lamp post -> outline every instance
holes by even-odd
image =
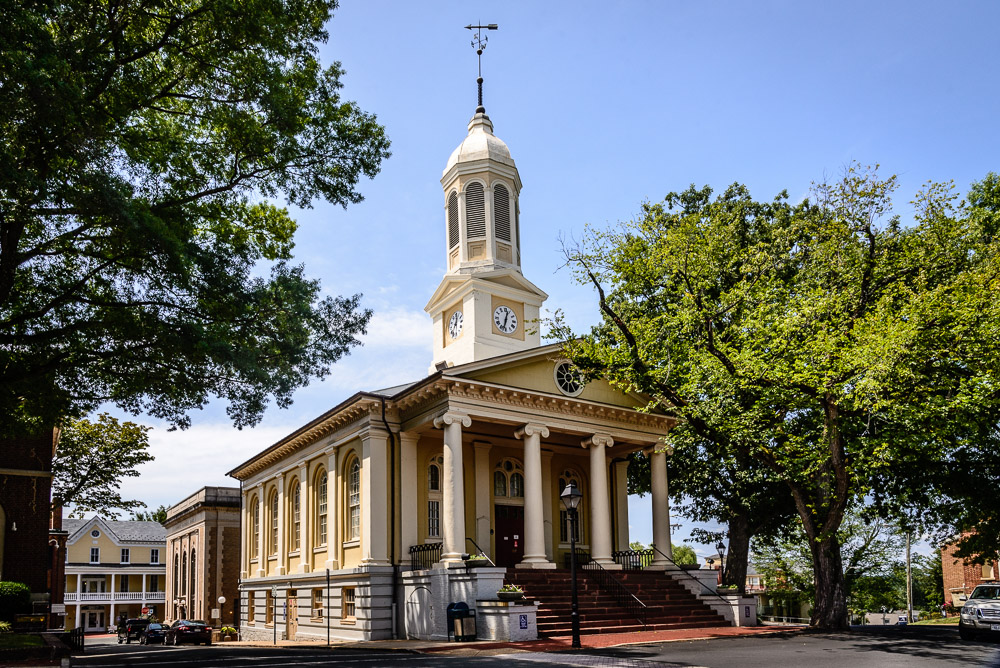
[[[720,567],[720,584],[725,584],[724,580],[725,562],[725,555],[726,547],[722,540],[720,539],[716,546],[719,555]]]
[[[577,508],[583,496],[576,486],[575,482],[570,481],[560,495],[561,501],[568,513],[570,520],[571,564],[571,587],[572,591],[571,606],[572,648],[577,649],[581,648],[578,606],[578,596],[577,585],[575,539],[577,532]]]
[[[219,611],[220,614],[219,619],[219,623],[221,627],[223,625],[224,611],[224,605],[226,602],[225,596],[219,596],[217,600],[220,606]]]

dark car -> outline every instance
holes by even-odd
[[[151,623],[141,632],[139,639],[139,643],[145,645],[149,644],[164,643],[167,628],[165,625],[157,623]]]
[[[135,619],[128,619],[123,623],[118,625],[118,633],[117,638],[119,645],[123,642],[130,644],[133,639],[138,640],[143,630],[145,629],[149,622],[145,619],[133,618]]]
[[[176,645],[184,643],[203,644],[210,645],[212,641],[212,628],[207,626],[205,622],[196,620],[176,620],[166,631],[164,643],[171,645]]]

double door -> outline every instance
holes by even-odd
[[[522,561],[524,550],[524,506],[504,505],[497,504],[494,510],[494,540],[497,566],[511,567]]]

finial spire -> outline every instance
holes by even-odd
[[[475,31],[471,44],[476,51],[479,65],[477,82],[478,88],[478,106],[475,113],[485,113],[485,108],[483,104],[483,97],[482,88],[483,80],[481,68],[481,56],[486,47],[488,40],[488,36],[482,36],[482,30],[498,30],[498,24],[476,25],[469,24],[464,28]]]

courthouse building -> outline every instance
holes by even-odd
[[[241,584],[241,638],[326,638],[377,639],[405,633],[403,615],[419,614],[420,601],[403,601],[400,571],[420,560],[445,568],[480,549],[499,566],[521,569],[563,569],[570,547],[569,525],[558,494],[572,480],[583,492],[578,545],[607,570],[617,568],[612,552],[629,548],[626,457],[639,449],[651,454],[654,543],[666,554],[655,554],[653,567],[667,568],[670,542],[665,454],[659,444],[673,421],[664,415],[636,410],[648,400],[625,394],[601,380],[583,384],[561,353],[560,344],[541,346],[537,319],[546,294],[521,273],[520,176],[506,144],[494,134],[491,120],[480,107],[468,125],[468,135],[450,156],[442,175],[444,220],[441,230],[447,273],[425,307],[434,354],[428,377],[398,387],[358,392],[229,472],[241,482],[243,502]]]

